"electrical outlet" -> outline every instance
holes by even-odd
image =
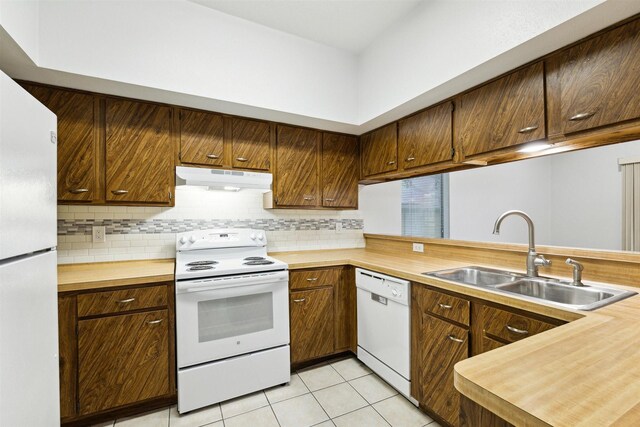
[[[95,243],[105,243],[106,241],[106,234],[105,227],[103,226],[93,226],[92,229],[92,241]]]
[[[343,224],[340,222],[336,222],[336,233],[342,233],[343,231]]]
[[[424,252],[424,244],[420,243],[413,243],[413,251],[416,252]]]

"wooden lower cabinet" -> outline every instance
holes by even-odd
[[[459,422],[461,427],[512,427],[514,426],[490,411],[464,396],[461,396]]]
[[[154,408],[160,403],[169,404],[175,400],[175,367],[174,306],[173,283],[157,284],[125,287],[114,290],[95,290],[78,293],[67,293],[59,295],[60,393],[62,423],[91,423],[123,413],[131,414]],[[103,307],[101,311],[80,309],[88,301],[103,301]],[[141,301],[135,305],[126,306],[136,301],[139,296]],[[155,298],[143,298],[154,294]]]
[[[290,321],[291,363],[295,364],[350,350],[355,351],[356,341],[355,318],[355,297],[354,270],[350,267],[296,270],[290,272]]]

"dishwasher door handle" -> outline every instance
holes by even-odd
[[[388,301],[388,299],[387,298],[374,293],[371,293],[371,298],[372,300],[384,305],[387,305]]]

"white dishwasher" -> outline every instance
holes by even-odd
[[[391,385],[408,398],[416,405],[417,401],[410,396],[410,282],[382,274],[357,268],[356,273],[357,300],[358,358]]]

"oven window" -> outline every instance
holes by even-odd
[[[218,299],[198,302],[198,320],[199,342],[206,342],[268,330],[273,328],[273,292],[264,293]]]

